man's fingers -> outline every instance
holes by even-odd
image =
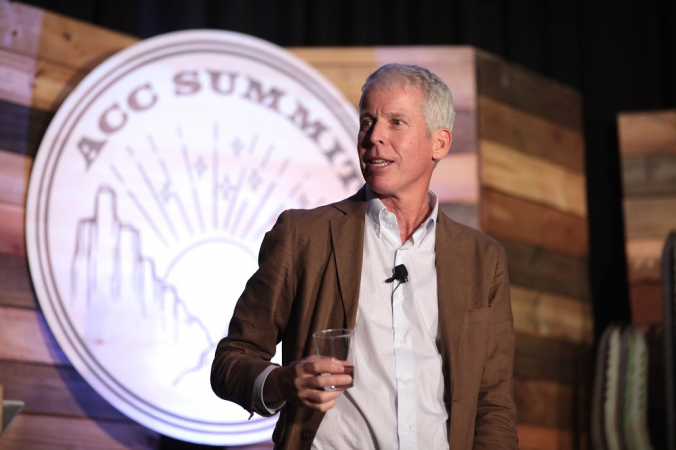
[[[279,378],[284,392],[283,398],[294,401],[308,407],[324,412],[334,407],[336,399],[341,395],[343,390],[352,383],[352,376],[343,373],[346,362],[324,357],[313,355],[290,365],[283,369]],[[325,388],[331,388],[328,392]]]
[[[342,393],[342,391],[325,391],[313,389],[302,392],[304,393],[301,401],[304,405],[324,412],[331,408],[335,405],[335,401]]]
[[[304,368],[307,373],[319,374],[332,373],[343,373],[346,362],[337,360],[332,358],[322,357],[318,357],[314,356],[308,359]]]
[[[314,378],[313,382],[316,389],[322,390],[325,388],[330,387],[338,389],[343,389],[348,387],[352,382],[352,377],[349,375],[342,374],[338,375],[321,375]]]

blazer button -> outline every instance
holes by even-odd
[[[308,440],[313,439],[314,436],[314,432],[310,430],[303,430],[301,434],[301,439],[304,440]]]

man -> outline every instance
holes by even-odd
[[[221,397],[239,404],[249,411],[268,416],[282,409],[273,437],[276,448],[293,449],[517,449],[512,388],[514,337],[505,254],[501,246],[483,233],[455,223],[440,212],[436,196],[428,188],[435,164],[448,153],[452,140],[453,102],[449,88],[432,73],[420,67],[391,64],[381,67],[369,77],[362,89],[358,151],[366,186],[350,199],[315,209],[283,212],[261,246],[258,271],[251,277],[235,309],[227,337],[219,343],[212,369],[212,388]],[[343,392],[321,390],[325,386],[349,384],[342,362],[313,356],[312,332],[332,328],[356,328],[355,386]],[[400,263],[408,267],[409,281],[386,282]],[[283,368],[270,364],[277,342],[282,341]]]

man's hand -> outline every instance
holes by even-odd
[[[265,404],[271,404],[288,401],[323,412],[335,407],[335,400],[342,394],[342,390],[332,391],[321,390],[328,386],[338,386],[349,385],[352,381],[352,376],[343,373],[346,362],[314,355],[292,363],[285,367],[273,370],[268,376],[265,382],[263,393]]]

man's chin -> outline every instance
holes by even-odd
[[[394,195],[394,189],[389,184],[376,181],[372,180],[367,180],[367,183],[373,192],[377,197],[381,198],[385,198],[390,197]]]

